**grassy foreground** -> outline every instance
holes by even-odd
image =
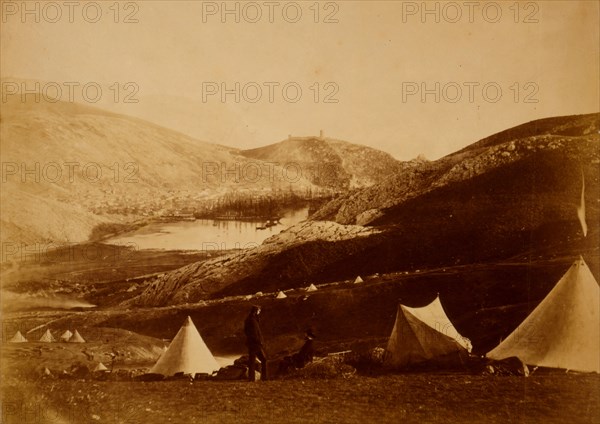
[[[356,376],[346,379],[324,380],[280,380],[254,383],[213,381],[119,382],[51,380],[27,381],[12,379],[2,384],[3,423],[267,423],[396,423],[403,422],[436,423],[462,422],[473,423],[531,423],[546,422],[597,423],[600,416],[600,375],[553,374],[535,374],[529,377],[501,377],[461,374],[400,374],[375,377]]]

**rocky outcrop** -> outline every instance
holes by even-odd
[[[328,138],[314,137],[292,137],[281,142],[255,149],[238,152],[245,157],[257,159],[271,163],[278,163],[290,168],[290,172],[298,172],[316,186],[322,188],[336,191],[366,187],[380,183],[400,169],[401,163],[387,153],[368,147]]]

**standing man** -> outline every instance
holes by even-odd
[[[259,315],[262,309],[258,306],[253,306],[244,324],[244,330],[247,342],[249,357],[249,366],[248,377],[250,381],[255,381],[255,362],[258,357],[261,363],[261,380],[268,380],[267,361],[263,345],[264,343],[259,323]]]

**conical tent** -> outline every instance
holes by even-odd
[[[588,372],[600,372],[600,315],[599,311],[600,289],[596,280],[581,256],[568,270],[544,299],[514,331],[494,349],[487,354],[489,358],[498,360],[515,356],[526,364],[554,368],[560,368]]]
[[[85,341],[76,329],[73,334],[69,339],[68,342],[71,343],[85,343]]]
[[[94,372],[104,371],[108,371],[108,368],[101,362],[94,368]]]
[[[64,342],[68,342],[71,337],[72,337],[73,333],[68,330],[66,330],[60,337],[60,341]]]
[[[39,340],[41,342],[47,342],[45,343],[55,342],[56,340],[48,328],[46,331]]]
[[[287,295],[281,291],[279,291],[276,297],[278,299],[282,299],[287,298]]]
[[[354,281],[355,284],[362,283],[365,281],[359,276],[358,275]]]
[[[317,291],[317,287],[313,284],[312,284],[305,290],[308,292]]]
[[[27,342],[27,339],[22,335],[20,331],[16,331],[18,332],[8,341],[11,343],[20,343]]]
[[[461,355],[467,355],[471,346],[470,341],[459,334],[445,313],[438,296],[433,302],[423,308],[412,308],[399,304],[395,323],[387,346],[384,363],[389,367],[402,368],[425,362],[435,361],[446,362],[450,359],[459,359]]]
[[[182,371],[185,374],[207,373],[209,374],[221,368],[206,345],[192,321],[189,315],[185,322],[165,352],[159,358],[149,373],[161,374],[167,376],[171,376]]]

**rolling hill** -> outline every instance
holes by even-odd
[[[372,186],[381,182],[400,169],[401,163],[393,158],[388,154],[365,146],[361,146],[343,141],[322,137],[290,137],[286,140],[274,144],[250,150],[243,150],[239,152],[243,156],[269,162],[285,164],[296,164],[303,172],[303,176],[317,186],[329,188],[339,191]]]

